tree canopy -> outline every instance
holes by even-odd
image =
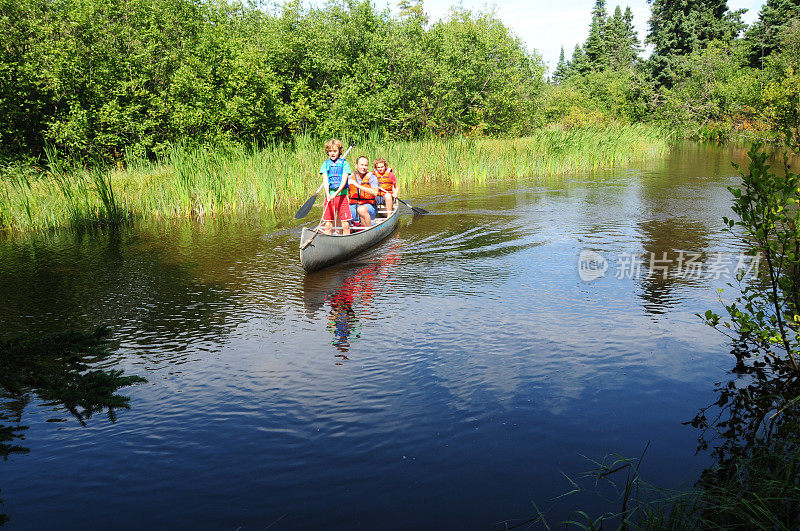
[[[420,0],[403,2],[398,18],[377,9],[367,0],[332,0],[320,7],[307,7],[298,0],[292,0],[269,10],[234,0],[0,0],[0,80],[0,156],[11,157],[41,153],[46,143],[79,157],[121,158],[127,151],[157,153],[170,143],[259,143],[290,139],[301,131],[319,135],[364,134],[372,130],[397,138],[479,131],[489,134],[514,134],[530,128],[533,102],[543,86],[545,69],[540,56],[533,54],[493,15],[455,8],[448,17],[429,26]]]

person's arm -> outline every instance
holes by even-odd
[[[339,187],[334,194],[334,195],[338,195],[350,181],[350,174],[348,173],[343,173],[342,180]]]
[[[350,179],[349,183],[353,185],[357,188],[363,190],[372,195],[376,196],[380,193],[380,189],[376,178],[374,183],[372,177],[370,180],[370,187],[366,187],[360,184],[353,179]],[[374,184],[374,188],[372,185]]]
[[[379,181],[377,177],[374,173],[369,173],[369,184],[370,186],[366,188],[369,193],[375,196],[380,195],[380,186]]]
[[[344,188],[344,187],[349,185],[350,179],[350,175],[352,174],[352,170],[347,160],[343,159],[342,178],[340,185],[334,195],[338,195]]]
[[[391,178],[393,185],[393,186],[392,194],[395,199],[398,195],[398,182],[396,176],[393,172],[390,171]]]

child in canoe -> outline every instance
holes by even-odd
[[[382,192],[377,198],[377,205],[386,204],[388,214],[393,211],[394,201],[398,194],[398,186],[396,176],[388,166],[387,161],[383,158],[377,158],[374,163],[374,173],[378,180],[380,188]]]
[[[341,221],[343,234],[349,234],[351,215],[348,199],[348,189],[347,184],[352,171],[350,165],[344,158],[340,158],[344,146],[339,139],[332,139],[325,143],[325,151],[329,158],[322,163],[319,173],[323,176],[322,186],[325,190],[326,198],[323,208],[323,220],[325,224],[324,232],[331,235],[337,215]]]

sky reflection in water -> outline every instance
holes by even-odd
[[[298,225],[276,228],[258,220],[215,220],[148,225],[118,234],[36,236],[0,242],[1,333],[110,325],[120,346],[107,364],[147,378],[149,383],[127,389],[131,407],[113,423],[94,417],[85,429],[73,422],[47,423],[53,408],[33,401],[22,414],[30,454],[0,463],[3,510],[12,518],[8,529],[102,526],[230,528],[274,525],[274,529],[407,527],[486,528],[501,520],[533,516],[532,499],[542,508],[571,487],[560,473],[576,474],[591,467],[581,455],[598,458],[610,452],[636,457],[651,440],[643,472],[649,481],[669,487],[689,485],[708,460],[694,456],[696,432],[680,425],[708,403],[729,359],[723,338],[709,332],[693,314],[717,306],[716,291],[726,279],[662,277],[615,278],[623,253],[738,253],[740,244],[722,232],[721,216],[730,214],[727,186],[736,181],[730,160],[742,162],[742,151],[684,145],[662,161],[558,179],[430,191],[412,199],[433,214],[401,220],[397,233],[383,244],[342,265],[305,276],[297,259]],[[608,259],[607,275],[588,283],[578,278],[578,255],[587,248]],[[554,522],[574,508],[601,509],[600,501],[582,497],[553,508]]]

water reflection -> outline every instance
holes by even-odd
[[[731,352],[736,360],[730,380],[716,383],[717,400],[701,409],[692,421],[686,423],[700,429],[697,452],[710,449],[715,463],[703,471],[696,485],[698,491],[703,494],[705,503],[699,505],[699,514],[721,528],[799,529],[800,523],[800,487],[797,482],[800,464],[800,381],[795,370],[781,360],[756,355],[743,343],[735,345]]]
[[[49,406],[67,412],[84,427],[92,415],[105,411],[110,422],[116,422],[116,409],[129,409],[129,398],[117,393],[120,389],[147,380],[138,376],[123,376],[123,371],[112,368],[96,369],[91,366],[109,357],[111,351],[107,339],[110,332],[104,328],[97,328],[94,332],[88,333],[73,331],[33,337],[26,335],[0,341],[0,455],[5,461],[13,454],[29,453],[29,449],[15,443],[24,439],[24,433],[29,427],[21,424],[25,407],[35,398]],[[0,514],[0,525],[9,520],[6,515]],[[47,422],[67,420],[62,418],[50,418]]]
[[[345,360],[353,342],[362,338],[362,320],[370,319],[373,300],[377,297],[389,293],[394,270],[400,262],[400,250],[401,244],[396,238],[380,249],[381,255],[376,259],[370,260],[370,264],[359,268],[351,272],[344,268],[307,275],[304,281],[304,303],[308,317],[314,317],[324,304],[329,307],[327,330],[333,334],[332,344],[339,353],[335,356]],[[370,339],[376,346],[386,338],[375,337]]]
[[[350,345],[350,336],[354,334],[354,340],[360,338],[360,332],[355,331],[358,321],[352,306],[354,298],[354,294],[348,285],[342,285],[331,297],[329,301],[331,312],[329,319],[330,323],[328,329],[332,331],[334,335],[334,339],[333,344],[342,354],[337,356],[343,359],[349,359],[343,354],[349,352]]]

